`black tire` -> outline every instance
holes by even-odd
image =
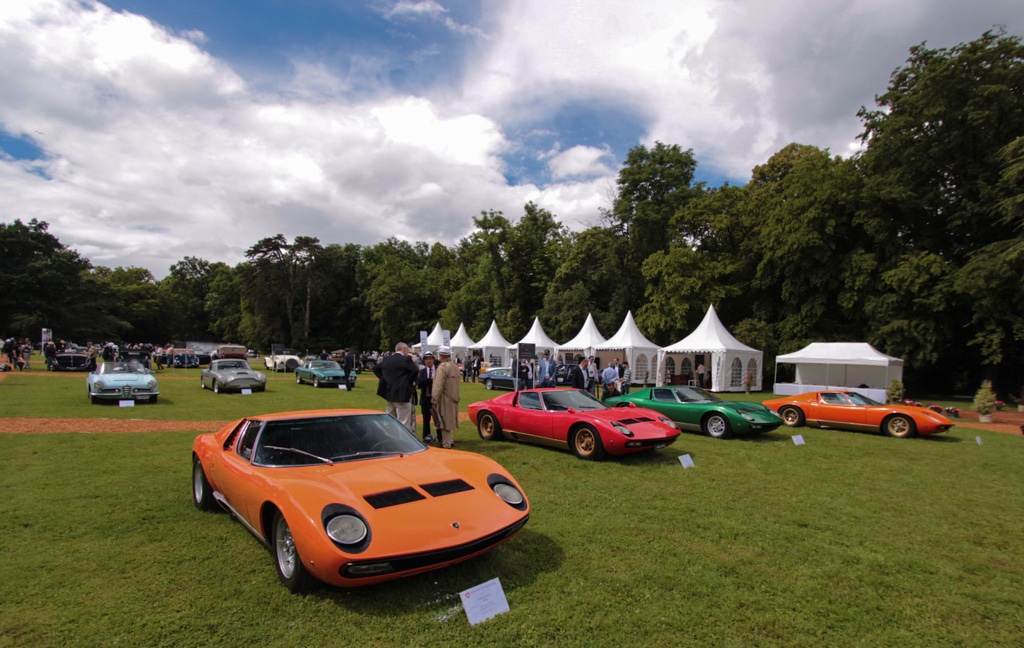
[[[154,395],[150,397],[150,401],[148,401],[152,404],[156,404],[158,401],[158,395]]]
[[[90,398],[91,404],[99,404],[101,400],[97,397],[90,394]]]
[[[275,511],[271,530],[270,545],[279,579],[288,590],[294,593],[299,593],[307,591],[313,587],[315,581],[306,569],[295,545],[287,522],[280,511]]]
[[[486,390],[493,390],[493,384],[492,380],[488,379],[487,379],[484,384]]]
[[[605,457],[605,451],[600,436],[594,427],[587,425],[582,425],[577,428],[571,433],[570,440],[570,446],[575,456],[580,459],[585,460],[599,460]]]
[[[206,385],[204,380],[202,376],[201,375],[200,381],[200,385],[202,390],[204,390],[206,389]]]
[[[216,394],[218,394],[221,392],[221,388],[218,381],[214,379],[212,387],[212,391]]]
[[[718,412],[713,412],[703,418],[702,423],[702,429],[704,433],[713,438],[720,439],[728,439],[732,437],[732,430],[731,425],[726,416]]]
[[[319,380],[317,376],[313,378],[312,386],[315,388],[319,388],[320,386]]]
[[[217,506],[216,500],[213,496],[211,487],[205,475],[205,472],[199,459],[193,454],[193,502],[196,508],[203,511],[209,511],[216,510]]]
[[[912,438],[917,436],[916,424],[910,417],[900,414],[896,414],[888,417],[883,421],[881,430],[885,434],[891,437],[898,438]]]
[[[789,427],[800,427],[805,425],[806,421],[805,416],[800,408],[793,406],[782,406],[779,411],[779,416],[783,419],[783,423]]]
[[[302,384],[302,380],[300,374],[297,372],[296,371],[295,376],[296,384]]]
[[[490,412],[481,412],[478,418],[478,433],[481,439],[489,441],[503,440],[503,434],[500,426],[494,414]]]
[[[290,359],[285,362],[285,371],[294,371],[300,365],[295,359]]]

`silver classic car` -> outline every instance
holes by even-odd
[[[265,390],[266,384],[266,376],[262,372],[252,369],[246,360],[234,358],[212,360],[209,366],[201,371],[201,387],[205,389],[210,388],[216,393],[227,391],[240,391],[244,389],[250,389],[254,392],[261,392]]]

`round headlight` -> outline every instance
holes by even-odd
[[[94,382],[94,386],[98,389],[101,390],[105,388],[105,383],[101,380]]]
[[[505,502],[513,506],[519,506],[524,500],[522,493],[512,485],[505,483],[498,483],[493,486],[494,492]]]
[[[351,515],[339,515],[330,519],[326,525],[326,531],[329,537],[336,542],[348,545],[357,543],[363,540],[367,534],[367,526],[362,520],[355,516]]]
[[[150,389],[152,389],[156,388],[157,384],[158,383],[154,380],[150,380],[147,384]]]

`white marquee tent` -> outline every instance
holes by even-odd
[[[545,349],[550,351],[553,356],[557,356],[559,345],[552,340],[545,332],[539,320],[539,317],[535,317],[532,327],[526,335],[515,344],[510,345],[509,351],[517,354],[518,345],[524,343],[535,345],[536,355],[539,359]]]
[[[646,378],[655,362],[659,347],[642,335],[637,326],[630,310],[618,331],[610,338],[594,347],[596,357],[600,358],[600,367],[606,367],[612,358],[621,355],[615,352],[620,350],[622,355],[632,369],[632,384],[644,383]]]
[[[444,331],[438,321],[432,331],[428,334],[427,339],[428,350],[435,350],[444,343]],[[425,350],[421,350],[421,344],[418,340],[415,344],[410,345],[411,348],[418,353]]]
[[[457,357],[464,360],[468,355],[468,350],[476,344],[468,334],[463,323],[461,323],[455,335],[451,338],[450,343],[453,354]]]
[[[657,385],[664,384],[666,359],[674,355],[680,361],[689,356],[703,355],[711,357],[704,359],[711,375],[710,390],[719,392],[746,390],[745,377],[751,371],[753,381],[750,386],[751,391],[761,391],[762,384],[763,352],[752,348],[738,341],[721,322],[712,304],[708,309],[703,320],[691,334],[678,342],[658,351]]]
[[[509,349],[510,343],[502,336],[497,326],[496,321],[492,320],[489,330],[482,339],[468,348],[471,350],[480,350],[483,354],[483,360],[491,363],[491,366],[509,366]]]
[[[776,378],[774,394],[794,394],[840,387],[861,393],[879,402],[886,402],[886,389],[893,379],[902,381],[904,360],[883,354],[868,343],[848,342],[834,343],[819,342],[810,344],[797,352],[776,356]],[[795,383],[777,383],[777,376],[779,363],[791,363],[796,365]]]
[[[564,344],[560,345],[558,352],[580,352],[581,355],[587,356],[594,355],[596,346],[607,341],[598,330],[591,314],[588,314],[585,322],[576,336]],[[568,363],[572,363],[574,358],[570,357],[564,360]]]

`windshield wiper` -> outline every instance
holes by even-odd
[[[358,459],[370,457],[387,456],[400,456],[405,454],[399,451],[389,450],[371,450],[369,451],[362,451],[352,452],[336,456],[331,458],[331,461],[341,461],[351,459]]]
[[[272,446],[266,445],[263,449],[296,453],[302,455],[315,459],[326,464],[333,464],[332,460],[295,448],[287,447]]]

